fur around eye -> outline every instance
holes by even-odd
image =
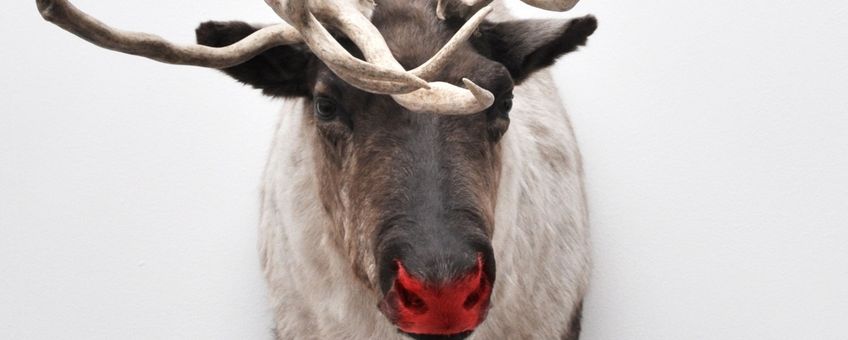
[[[326,121],[331,120],[337,117],[337,113],[338,109],[337,105],[335,101],[329,98],[323,97],[318,97],[315,101],[315,116],[321,120]]]

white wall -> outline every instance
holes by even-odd
[[[629,1],[585,0],[570,16],[594,12],[602,23],[588,48],[564,58],[556,71],[584,153],[596,248],[596,270],[586,310],[584,340],[774,339],[844,339],[848,329],[848,189],[848,4],[842,1]],[[269,339],[271,323],[255,249],[259,180],[279,105],[211,70],[171,66],[100,50],[40,20],[33,1],[13,1],[0,14],[0,94],[3,108],[0,114],[0,339]],[[194,25],[205,19],[274,20],[262,1],[234,5],[232,0],[129,2],[77,0],[79,7],[123,28],[152,31],[178,41],[192,41]],[[521,14],[537,15],[520,4]]]

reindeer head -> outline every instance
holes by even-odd
[[[373,303],[401,331],[415,337],[465,337],[486,319],[497,271],[491,241],[496,228],[494,218],[503,159],[501,141],[509,126],[514,87],[539,70],[552,64],[556,58],[583,45],[598,25],[592,16],[571,20],[523,20],[494,23],[485,21],[491,0],[380,0],[376,6],[369,0],[265,0],[287,22],[263,28],[240,22],[207,22],[197,29],[198,45],[176,45],[153,35],[115,30],[86,15],[65,0],[36,1],[45,18],[99,46],[164,62],[217,68],[273,97],[302,98],[308,103],[303,113],[315,160],[320,203],[334,224],[335,243],[349,258],[353,273],[383,298]],[[577,1],[523,0],[543,9],[569,10]],[[323,24],[334,28],[335,37]]]

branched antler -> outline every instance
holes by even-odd
[[[443,20],[447,17],[466,17],[480,8],[493,2],[493,0],[437,0],[437,16]],[[546,10],[563,12],[572,9],[580,0],[520,0],[531,6]]]
[[[433,82],[411,93],[405,93],[408,88],[399,88],[396,83],[374,80],[369,77],[362,79],[360,73],[348,74],[343,70],[335,69],[333,64],[328,59],[348,58],[349,54],[335,41],[321,24],[319,19],[332,23],[356,44],[369,62],[393,71],[404,72],[403,67],[396,61],[380,33],[356,5],[357,1],[311,0],[265,0],[275,12],[302,32],[307,44],[335,73],[353,85],[370,92],[390,94],[402,106],[412,111],[442,114],[467,114],[481,111],[490,106],[494,99],[493,95],[470,81],[463,80],[468,88],[464,89],[447,83]],[[423,78],[432,77],[435,73],[436,67],[442,67],[462,41],[466,40],[492,8],[486,8],[480,15],[478,19],[467,22],[450,43],[420,69],[410,74]],[[319,41],[328,45],[317,46]],[[362,80],[370,82],[363,85]]]
[[[37,0],[36,3],[41,14],[46,20],[98,46],[119,52],[146,57],[160,62],[216,68],[226,68],[240,64],[273,47],[304,42],[304,36],[307,36],[316,50],[322,51],[336,46],[343,51],[343,49],[328,33],[324,36],[305,35],[290,25],[283,23],[264,28],[236,43],[226,47],[216,48],[193,44],[182,45],[173,43],[155,35],[145,33],[125,31],[113,28],[81,11],[67,0]],[[402,70],[393,70],[370,64],[349,55],[345,52],[322,58],[344,79],[354,84],[364,78],[363,83],[369,84],[369,79],[376,79],[397,84],[393,89],[372,89],[377,93],[401,93],[428,86],[426,82],[417,77]],[[360,87],[366,90],[373,90],[364,85]]]
[[[67,0],[36,0],[37,7],[44,19],[100,47],[124,53],[141,56],[165,63],[200,66],[220,69],[239,65],[273,47],[304,42],[335,74],[351,85],[368,92],[391,95],[399,104],[412,111],[442,114],[468,114],[482,111],[493,103],[494,95],[467,79],[463,79],[465,88],[442,82],[430,82],[449,61],[454,53],[477,29],[492,9],[488,5],[493,0],[438,0],[437,15],[443,19],[448,14],[464,17],[474,13],[449,42],[428,61],[412,71],[406,71],[393,56],[382,36],[369,20],[374,4],[373,0],[264,0],[286,22],[264,28],[229,46],[217,48],[193,44],[176,44],[153,34],[125,31],[113,28],[81,11]],[[353,56],[332,36],[323,23],[332,25],[350,38],[364,54],[365,61]],[[539,8],[564,11],[574,6],[578,0],[521,0]]]
[[[406,93],[416,89],[429,87],[426,81],[405,72],[404,68],[385,63],[368,63],[354,57],[342,47],[320,22],[315,15],[336,20],[341,31],[350,31],[357,28],[361,30],[372,26],[358,8],[340,8],[342,4],[352,5],[351,1],[341,1],[336,4],[331,1],[283,0],[266,0],[267,4],[281,17],[299,30],[310,49],[338,76],[350,84],[368,92],[386,94]],[[355,35],[349,35],[359,48],[365,50],[372,50],[386,44],[381,35],[375,30]],[[362,17],[368,25],[361,22],[351,23],[350,19]],[[387,77],[387,75],[404,75],[399,78]]]
[[[263,28],[235,44],[226,47],[216,48],[193,44],[175,44],[155,35],[144,33],[124,31],[113,28],[81,11],[67,0],[37,0],[36,4],[44,19],[98,46],[115,51],[149,58],[161,62],[173,64],[190,65],[213,68],[226,68],[240,64],[275,46],[297,43],[302,40],[297,30],[286,24],[280,24]]]

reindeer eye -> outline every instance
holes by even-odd
[[[508,114],[511,110],[513,106],[513,99],[511,98],[506,98],[501,102],[500,107],[501,105],[500,109],[502,114]]]
[[[337,106],[336,102],[331,99],[324,97],[318,97],[315,101],[315,113],[317,117],[321,120],[327,121],[334,119],[337,115]]]
[[[497,112],[500,116],[509,118],[509,114],[513,107],[513,96],[510,92],[509,94],[503,97],[497,104]]]

